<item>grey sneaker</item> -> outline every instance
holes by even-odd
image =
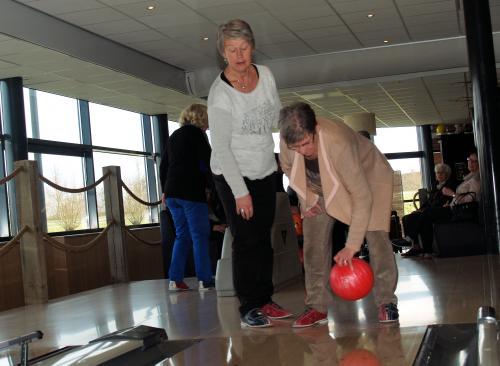
[[[259,328],[268,327],[272,326],[271,322],[265,314],[258,308],[254,308],[248,312],[240,318],[242,327],[246,327]]]

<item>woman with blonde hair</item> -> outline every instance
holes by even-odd
[[[209,174],[209,165],[211,150],[205,131],[208,127],[207,107],[201,104],[192,104],[181,113],[179,121],[181,127],[170,136],[167,147],[167,163],[161,165],[162,175],[166,177],[164,192],[167,206],[171,213],[175,228],[176,234],[169,273],[169,289],[173,291],[188,290],[189,288],[184,281],[184,272],[191,244],[193,248],[193,254],[196,274],[199,282],[199,290],[214,289],[214,284],[209,251],[209,239],[210,235],[209,212],[206,198],[207,174]]]

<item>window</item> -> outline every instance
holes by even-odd
[[[374,138],[375,144],[382,153],[410,152],[419,151],[417,132],[415,127],[401,127],[399,128],[381,128],[377,129],[377,134]],[[402,194],[404,202],[404,214],[407,214],[415,210],[414,206],[412,202],[415,194],[422,185],[421,158],[404,158],[402,159],[391,159],[389,161],[394,171],[400,171],[402,180]]]
[[[74,99],[60,96],[43,92],[37,91],[36,94],[37,101],[38,119],[40,139],[51,140],[75,143],[80,143],[80,137],[78,121],[78,114],[77,101]]]
[[[169,119],[168,124],[169,136],[176,130],[180,127],[180,124],[178,122],[170,121]],[[207,130],[207,134],[209,137],[209,130]]]
[[[43,183],[48,232],[55,232],[81,230],[89,228],[88,219],[85,202],[85,193],[69,193],[53,188],[45,183]],[[41,155],[43,172],[39,172],[47,179],[65,188],[80,188],[84,187],[82,158],[78,157],[44,154]]]
[[[23,88],[24,107],[25,113],[26,133],[28,138],[33,138],[33,137],[32,120],[31,122],[32,117],[30,99],[30,90],[26,88]]]
[[[383,153],[419,151],[416,127],[398,127],[396,128],[377,128],[374,138],[374,142],[378,149]]]
[[[121,177],[123,181],[127,186],[136,196],[145,201],[149,202],[147,191],[147,184],[145,166],[145,158],[136,156],[117,154],[94,152],[94,159],[95,174],[96,180],[103,176],[102,168],[106,166],[120,166],[121,170]],[[149,206],[144,205],[133,198],[123,189],[123,197],[125,221],[125,225],[135,225],[151,223],[153,221],[149,213]],[[104,195],[102,184],[97,187],[97,199],[99,222],[101,228],[106,226]]]
[[[109,107],[92,103],[89,103],[90,122],[92,134],[92,145],[137,151],[143,151],[143,145],[141,119],[140,114]]]

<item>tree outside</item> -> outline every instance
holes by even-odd
[[[48,186],[45,186],[45,192],[46,200],[45,200],[48,222],[47,221],[48,232],[67,231],[71,231],[82,228],[82,221],[86,215],[85,204],[85,197],[84,193],[70,193],[61,191]],[[62,182],[55,170],[54,172],[51,181],[57,184],[66,187],[66,182]]]
[[[144,223],[148,210],[148,206],[141,203],[136,200],[126,192],[123,192],[124,213],[126,222],[132,225],[138,225]],[[148,201],[147,197],[145,177],[136,176],[131,180],[129,180],[130,183],[126,185],[132,192],[135,195],[145,201]]]

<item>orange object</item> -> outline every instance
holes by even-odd
[[[296,234],[298,236],[303,236],[302,218],[299,212],[295,213],[292,213],[292,220],[293,218]]]
[[[356,349],[351,351],[342,357],[340,361],[339,366],[381,366],[381,362],[375,354],[368,350],[364,349]]]

